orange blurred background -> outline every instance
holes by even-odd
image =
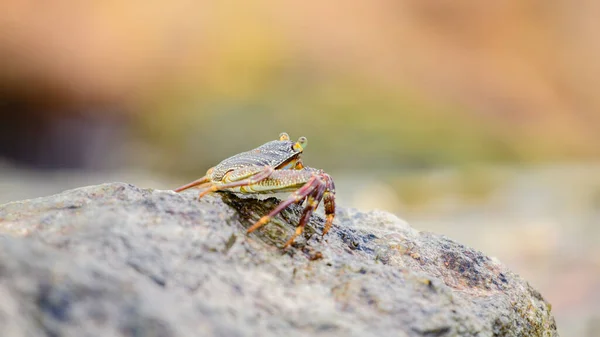
[[[414,227],[443,233],[500,259],[531,282],[552,303],[562,335],[600,336],[600,200],[600,2],[588,0],[568,1],[511,0],[491,2],[457,0],[419,1],[415,0],[333,1],[322,3],[286,1],[235,1],[205,2],[182,0],[168,2],[56,1],[49,3],[21,0],[3,0],[0,19],[0,202],[44,195],[72,187],[118,179],[148,187],[169,188],[203,175],[207,168],[226,157],[276,138],[281,131],[310,139],[304,163],[325,169],[335,177],[341,206],[386,209],[408,220]]]

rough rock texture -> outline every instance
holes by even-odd
[[[303,238],[285,252],[279,248],[291,234],[301,209],[293,206],[274,221],[248,237],[244,229],[276,205],[277,199],[256,200],[225,193],[210,195],[197,202],[195,192],[181,193],[141,189],[127,184],[115,183],[81,188],[48,197],[0,205],[0,336],[557,336],[556,327],[547,302],[523,280],[493,259],[440,235],[417,231],[391,214],[376,211],[364,213],[339,207],[334,229],[322,240],[319,234],[324,220],[316,215]]]

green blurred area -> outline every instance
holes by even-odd
[[[434,102],[413,91],[374,87],[358,80],[330,78],[313,81],[287,73],[252,89],[242,97],[195,90],[181,92],[148,108],[149,112],[141,117],[137,130],[161,152],[157,167],[173,172],[184,173],[213,165],[227,156],[244,151],[276,138],[284,130],[294,137],[307,136],[310,144],[304,155],[308,164],[335,170],[403,170],[449,166],[462,167],[485,164],[531,164],[594,157],[593,152],[581,155],[577,153],[580,149],[550,135],[537,138],[488,118],[484,118],[468,107],[450,103]]]
[[[467,164],[471,162],[500,162],[526,159],[527,146],[520,146],[517,140],[504,141],[500,135],[494,135],[491,126],[471,120],[457,108],[438,106],[407,93],[399,94],[385,93],[366,86],[344,82],[326,84],[318,83],[292,87],[293,78],[287,83],[278,83],[267,87],[248,98],[240,99],[221,97],[199,97],[195,93],[166,102],[154,110],[153,117],[141,119],[141,130],[146,138],[155,141],[158,148],[164,148],[164,155],[174,160],[163,164],[171,171],[210,165],[228,156],[251,148],[276,138],[280,132],[287,131],[292,137],[307,136],[310,143],[305,153],[306,161],[331,169],[378,169],[424,167]]]

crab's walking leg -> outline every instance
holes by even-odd
[[[295,238],[302,234],[306,224],[309,220],[312,214],[318,206],[323,197],[325,191],[326,185],[324,181],[320,178],[317,179],[318,185],[314,189],[312,193],[307,196],[307,203],[304,209],[295,232],[285,244],[284,247],[285,248],[289,246],[294,242]]]
[[[253,185],[263,180],[268,178],[274,171],[273,167],[265,166],[264,169],[244,179],[239,180],[223,184],[217,185],[215,184],[204,190],[199,194],[198,199],[209,193],[230,188],[237,187]]]
[[[254,225],[247,229],[247,233],[250,233],[268,223],[271,219],[273,217],[279,213],[284,209],[290,205],[301,200],[306,197],[312,192],[318,184],[318,177],[315,175],[310,178],[304,185],[289,196],[288,199],[282,202],[272,211],[268,215],[264,216],[257,221]]]
[[[329,175],[325,174],[324,173],[324,177],[327,185],[325,190],[324,197],[324,205],[326,218],[326,222],[323,231],[322,236],[324,236],[330,229],[333,223],[335,215],[335,186],[333,180]]]
[[[205,175],[205,176],[199,179],[185,185],[179,187],[174,190],[176,192],[180,192],[188,189],[194,187],[202,185],[208,183],[209,181],[208,175]]]

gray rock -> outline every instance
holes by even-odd
[[[323,240],[319,234],[324,222],[322,217],[314,216],[305,233],[291,249],[279,249],[293,231],[302,209],[293,205],[275,220],[251,235],[245,235],[245,229],[277,204],[275,197],[262,200],[225,193],[209,195],[197,202],[195,192],[176,193],[138,188],[128,184],[114,183],[76,189],[52,196],[0,205],[0,336],[422,336],[558,336],[549,304],[526,282],[495,260],[440,235],[419,232],[391,214],[377,211],[364,213],[339,207],[334,228]]]

